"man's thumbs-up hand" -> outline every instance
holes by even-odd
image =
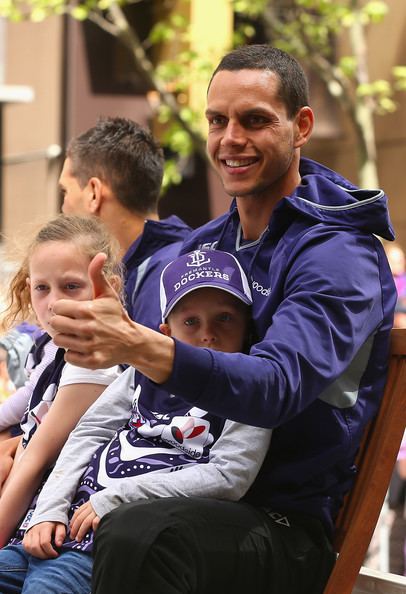
[[[116,339],[120,337],[124,330],[131,331],[135,325],[128,316],[122,305],[118,294],[103,273],[103,268],[106,258],[105,253],[98,253],[89,264],[88,272],[93,290],[93,300],[79,301],[64,299],[57,301],[53,307],[53,317],[50,324],[54,331],[54,343],[68,350],[64,358],[72,364],[93,369],[107,367],[119,363],[127,363],[128,353],[124,353],[122,348],[118,348],[120,343]]]
[[[91,261],[88,268],[88,274],[93,287],[93,299],[108,297],[112,297],[120,300],[116,292],[110,283],[106,278],[103,271],[103,268],[107,258],[106,254],[102,253],[98,253]]]
[[[54,344],[67,350],[65,357],[66,361],[75,365],[91,369],[104,368],[119,364],[128,364],[136,367],[149,378],[159,383],[165,381],[170,375],[173,363],[174,353],[173,340],[157,332],[132,321],[123,307],[118,294],[103,272],[106,255],[100,252],[90,262],[88,272],[93,288],[93,300],[79,301],[63,299],[56,302],[53,307],[53,316],[50,324],[53,330]]]

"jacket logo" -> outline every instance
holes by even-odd
[[[271,288],[266,288],[261,285],[256,281],[253,281],[252,284],[252,288],[256,291],[260,293],[262,295],[266,297],[269,297],[271,293]]]

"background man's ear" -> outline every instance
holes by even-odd
[[[163,323],[159,325],[159,329],[161,333],[169,337],[171,336],[171,331],[170,327],[167,323]]]
[[[99,212],[102,204],[103,196],[103,189],[104,183],[97,177],[91,177],[88,183],[91,194],[90,198],[88,202],[90,214],[97,215]]]

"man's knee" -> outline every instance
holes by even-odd
[[[189,502],[186,506],[179,498],[168,498],[166,499],[152,500],[145,502],[139,502],[124,504],[105,516],[102,520],[96,534],[96,552],[107,547],[113,554],[120,554],[120,550],[124,549],[128,552],[128,547],[139,549],[147,548],[158,539],[161,533],[176,528],[183,524],[182,516],[188,515]]]

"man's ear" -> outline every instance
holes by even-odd
[[[159,325],[159,328],[160,332],[166,336],[171,337],[171,330],[169,324],[165,323],[163,323]]]
[[[314,123],[314,115],[312,110],[309,106],[305,106],[300,109],[295,117],[295,126],[296,130],[295,139],[295,148],[299,148],[306,144],[310,137],[313,129]]]
[[[103,189],[104,185],[100,178],[96,177],[91,177],[88,183],[90,193],[90,197],[88,199],[88,204],[89,212],[93,215],[98,215],[102,204],[103,198]]]

